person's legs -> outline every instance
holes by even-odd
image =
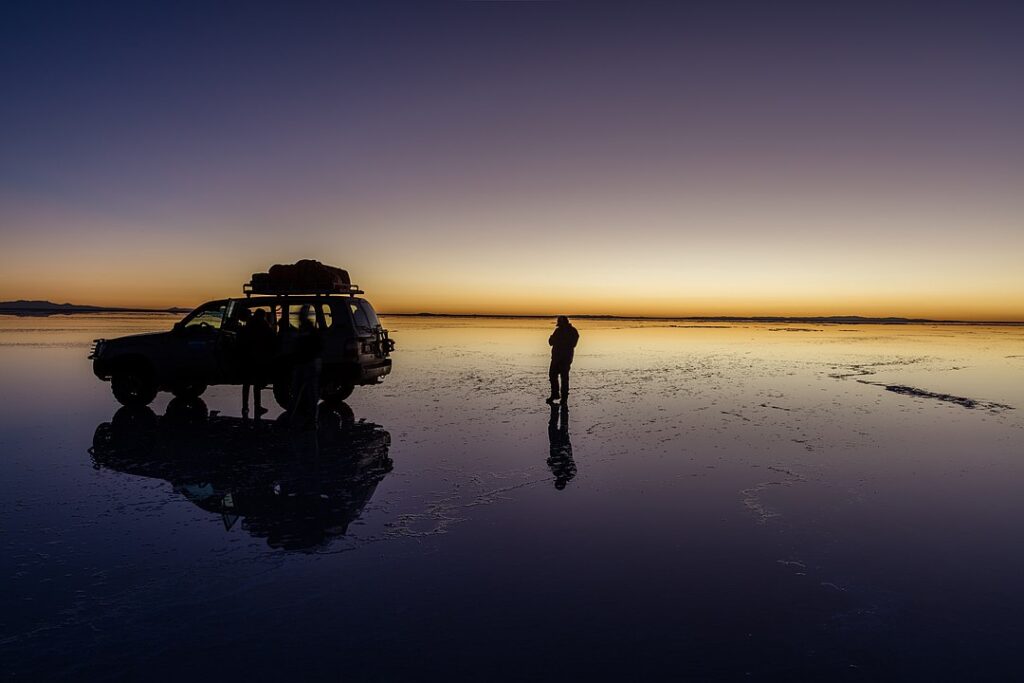
[[[562,402],[566,403],[569,393],[569,365],[565,364],[560,368],[561,388],[560,397]]]
[[[243,383],[242,388],[242,414],[247,415],[249,411],[249,402],[250,384],[246,383]],[[256,402],[257,407],[259,399],[258,399],[257,397]]]
[[[549,378],[551,387],[551,391],[548,400],[556,400],[559,396],[559,391],[558,376],[559,370],[558,366],[554,360],[552,360],[549,369]]]

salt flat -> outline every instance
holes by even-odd
[[[198,669],[231,677],[251,676],[287,660],[297,676],[379,679],[473,676],[483,679],[550,679],[570,676],[816,677],[871,680],[916,677],[995,679],[1015,675],[1024,553],[1017,542],[1024,529],[1024,326],[731,324],[654,321],[576,321],[581,333],[568,415],[545,406],[548,320],[391,317],[385,321],[398,345],[393,373],[380,387],[358,388],[320,441],[274,428],[275,408],[263,428],[241,423],[238,387],[214,387],[176,423],[165,394],[152,405],[152,424],[128,421],[85,358],[91,339],[170,327],[173,316],[97,314],[32,318],[0,317],[0,451],[3,599],[0,614],[0,657],[5,674],[22,678],[158,678]]]

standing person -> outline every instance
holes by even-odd
[[[319,378],[322,361],[323,342],[315,323],[313,306],[305,303],[300,310],[300,322],[292,353],[293,370],[291,387],[293,420],[304,420],[307,425],[316,426],[316,415],[319,398]]]
[[[552,348],[549,376],[551,387],[551,393],[546,403],[552,403],[560,398],[562,405],[566,405],[569,391],[569,372],[579,338],[579,333],[566,316],[557,316],[556,328],[549,338],[549,344]],[[562,382],[559,388],[559,378]]]
[[[275,335],[265,310],[258,309],[252,314],[249,309],[242,309],[239,318],[244,324],[238,335],[238,345],[242,364],[243,382],[242,397],[243,401],[242,416],[248,416],[250,386],[253,390],[253,405],[256,418],[260,417],[268,411],[261,405],[261,391],[268,384],[269,367],[276,343]]]

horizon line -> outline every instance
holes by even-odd
[[[472,313],[404,312],[377,312],[379,316],[403,317],[488,318],[525,319],[546,319],[564,315],[571,319],[604,320],[696,321],[711,322],[804,322],[862,324],[929,324],[994,325],[1024,325],[1024,320],[974,320],[929,318],[898,316],[866,316],[854,314],[820,315],[753,315],[747,316],[701,315],[658,316],[642,315],[592,314],[558,314]],[[159,313],[174,314],[193,311],[196,307],[173,306],[156,308],[129,306],[100,306],[80,304],[57,304],[47,301],[38,302],[50,305],[13,307],[8,305],[19,303],[37,304],[38,300],[0,301],[0,313],[15,313],[19,311],[73,314],[118,312],[125,313]]]

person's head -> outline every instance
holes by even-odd
[[[261,323],[266,322],[267,318],[267,312],[262,309],[256,309],[253,313],[253,317],[256,321]]]
[[[246,323],[251,319],[252,315],[250,309],[246,308],[242,308],[239,312],[238,318],[241,322]]]
[[[557,317],[556,326],[561,327],[567,326],[570,324],[567,316],[562,315]]]
[[[308,328],[314,326],[315,320],[315,316],[313,308],[310,304],[304,304],[301,308],[299,317],[300,323],[300,327]]]

